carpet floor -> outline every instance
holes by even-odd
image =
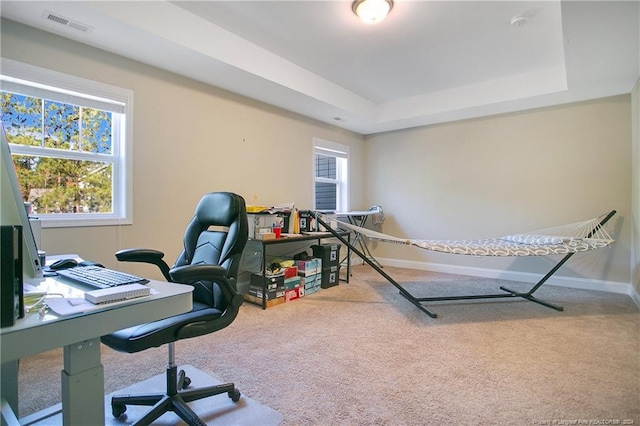
[[[518,299],[434,303],[429,308],[440,316],[431,319],[401,296],[399,292],[369,266],[354,266],[351,281],[266,310],[245,302],[235,323],[217,333],[179,342],[176,346],[177,362],[190,365],[222,381],[233,381],[244,395],[282,415],[282,425],[375,425],[506,424],[640,424],[640,311],[629,296],[545,285],[535,295],[565,308],[564,313]],[[60,402],[61,349],[21,360],[20,370],[20,417]],[[500,284],[519,290],[530,287],[524,283],[386,267],[385,271],[419,297],[499,291]],[[134,355],[118,353],[102,346],[102,358],[105,371],[105,394],[127,387],[163,373],[167,357],[166,348],[151,349]],[[253,424],[264,424],[258,414]]]

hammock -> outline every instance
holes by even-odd
[[[340,227],[346,228],[365,236],[371,240],[389,243],[410,245],[427,250],[455,254],[478,256],[535,256],[558,255],[581,252],[607,247],[615,242],[600,224],[602,217],[590,220],[528,233],[510,235],[497,238],[473,240],[427,240],[405,239],[392,236],[361,227],[336,219]],[[328,217],[323,220],[328,223]]]
[[[417,240],[398,238],[340,221],[334,216],[324,216],[317,212],[309,211],[312,216],[316,218],[319,224],[348,247],[348,260],[351,252],[355,253],[400,291],[401,295],[432,318],[437,318],[436,314],[427,309],[423,304],[429,302],[507,298],[521,298],[560,311],[564,308],[534,297],[534,293],[567,261],[576,253],[610,246],[614,241],[602,227],[617,212],[613,210],[607,214],[595,219],[531,233],[511,235],[499,238],[478,240]],[[327,223],[335,221],[340,223],[340,227],[352,230],[373,240],[390,243],[412,245],[423,249],[455,254],[464,254],[478,256],[535,256],[559,254],[564,255],[551,270],[527,291],[517,291],[501,286],[500,289],[505,293],[449,296],[441,297],[416,297],[373,262],[335,229]]]

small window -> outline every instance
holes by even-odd
[[[348,211],[347,201],[348,199],[348,168],[349,148],[346,146],[318,139],[314,139],[314,194],[315,210],[331,212],[342,211]]]
[[[11,151],[24,201],[31,204],[32,214],[40,219],[44,227],[73,226],[89,226],[131,223],[131,149],[130,124],[133,95],[131,91],[16,62],[3,58],[0,79],[0,94],[2,102],[2,123]]]

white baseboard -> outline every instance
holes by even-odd
[[[382,265],[413,269],[455,274],[508,280],[531,283],[536,283],[545,276],[541,274],[523,272],[491,269],[454,265],[425,262],[409,261],[386,258],[376,258]],[[601,291],[629,295],[640,309],[640,296],[630,283],[617,282],[582,278],[567,277],[558,275],[554,275],[548,279],[545,285],[553,285],[581,289]]]

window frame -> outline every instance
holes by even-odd
[[[76,213],[38,214],[43,228],[98,226],[113,226],[133,223],[132,147],[133,143],[133,91],[103,83],[23,63],[3,57],[1,59],[0,84],[3,91],[16,92],[15,87],[28,87],[30,92],[29,96],[44,97],[48,94],[54,93],[57,101],[68,103],[74,102],[90,108],[103,109],[105,105],[110,105],[113,121],[111,154],[113,169],[113,213]],[[23,146],[9,143],[12,155],[35,155],[59,158],[65,158],[96,161],[105,161],[105,155],[73,151],[68,152],[49,148]]]
[[[313,152],[312,159],[313,181],[312,189],[314,210],[317,209],[316,202],[316,183],[334,183],[337,185],[336,192],[336,211],[339,212],[349,211],[349,153],[350,149],[349,146],[317,138],[313,138]],[[316,176],[316,167],[315,158],[317,154],[335,157],[338,161],[336,167],[337,174],[336,179],[321,178]]]

